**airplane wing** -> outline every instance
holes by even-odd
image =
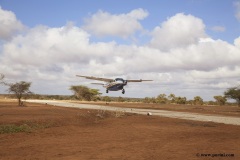
[[[152,80],[145,80],[139,79],[141,80],[127,80],[127,82],[137,82],[150,81],[154,81]]]
[[[77,75],[75,76],[82,77],[88,79],[97,80],[107,82],[115,81],[112,79],[106,78],[102,78],[98,77],[88,76]]]

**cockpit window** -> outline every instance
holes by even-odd
[[[123,82],[125,81],[121,78],[116,78],[115,81],[118,82]]]

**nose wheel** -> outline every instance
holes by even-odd
[[[122,94],[126,93],[125,92],[124,88],[123,90],[122,88]]]
[[[106,90],[106,93],[108,93],[108,90]]]

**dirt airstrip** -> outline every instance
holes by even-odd
[[[229,125],[207,122],[201,122],[168,118],[123,113],[92,110],[84,110],[69,108],[65,108],[46,105],[27,103],[25,107],[18,107],[15,102],[10,102],[0,101],[0,159],[73,159],[132,159],[227,159],[240,159],[240,126]],[[11,130],[5,129],[10,126],[16,129]]]

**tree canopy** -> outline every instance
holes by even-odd
[[[101,94],[98,89],[91,89],[85,86],[81,85],[77,86],[72,86],[71,85],[70,90],[72,90],[76,98],[77,98],[81,100],[85,100],[89,101],[94,100],[97,96]]]
[[[199,96],[195,96],[193,102],[195,105],[202,105],[203,103],[203,99]]]
[[[156,99],[156,101],[157,103],[166,104],[168,100],[166,96],[166,94],[159,94]]]
[[[237,101],[238,106],[240,106],[240,88],[238,87],[232,87],[234,88],[230,88],[226,91],[224,93],[227,98],[233,99]]]
[[[29,89],[31,85],[31,82],[19,81],[21,82],[12,83],[10,84],[8,83],[5,85],[9,86],[8,92],[11,93],[13,93],[16,97],[18,100],[18,105],[20,106],[22,105],[21,100],[22,97],[32,93]]]
[[[214,96],[214,100],[215,99],[217,104],[220,105],[225,105],[225,104],[227,100],[225,96]]]

